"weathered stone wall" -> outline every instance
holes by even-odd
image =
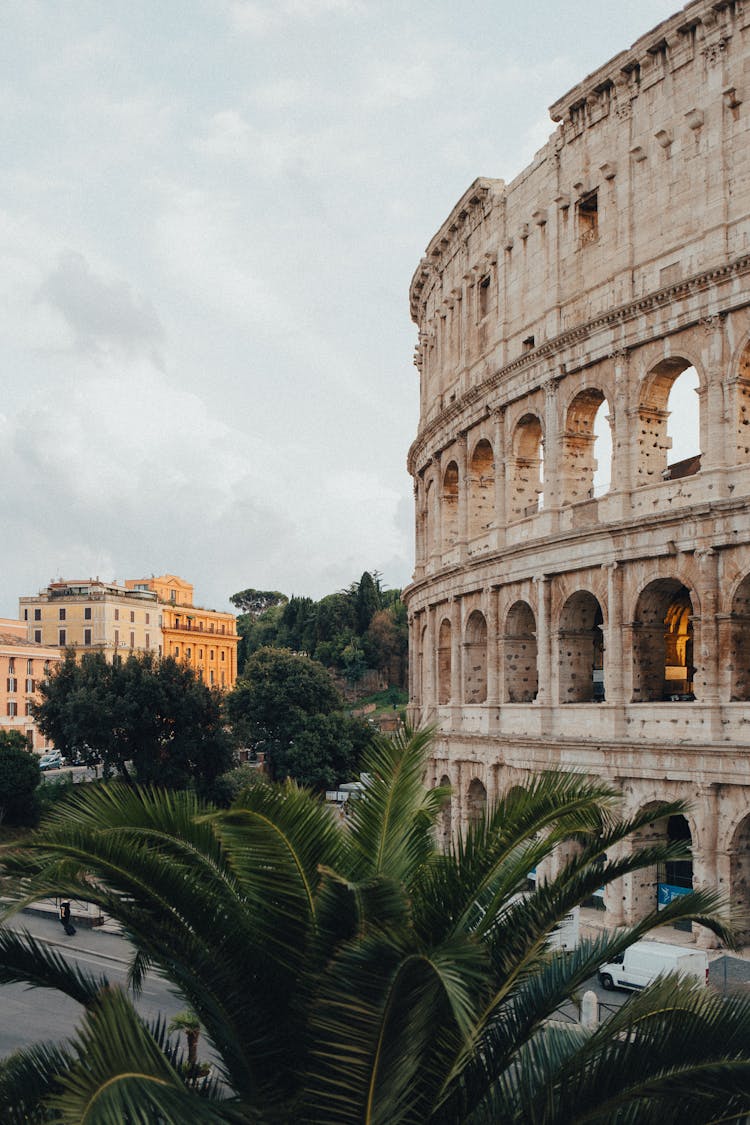
[[[533,770],[554,767],[586,769],[621,786],[627,813],[673,796],[690,799],[695,885],[719,886],[750,908],[750,197],[750,0],[717,3],[695,0],[582,82],[550,109],[558,128],[528,168],[510,184],[488,178],[475,180],[432,240],[411,285],[411,309],[419,331],[416,360],[421,382],[420,430],[408,456],[416,503],[416,570],[409,590],[412,716],[438,724],[433,780],[449,777],[455,793],[445,831],[456,831],[479,806]],[[701,454],[670,465],[669,392],[687,368],[696,371]],[[607,895],[608,919],[635,918],[654,903],[656,873]],[[612,438],[611,485],[602,495],[596,487],[595,417],[605,410]],[[657,836],[675,828],[655,823]]]

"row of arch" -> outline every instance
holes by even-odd
[[[680,859],[643,869],[631,883],[627,905],[624,911],[622,889],[615,884],[596,903],[603,911],[615,914],[612,924],[634,924],[655,908],[665,905],[675,896],[690,891],[707,882],[692,859]],[[743,811],[735,824],[729,826],[726,853],[729,897],[739,923],[739,936],[746,941],[750,941],[750,811]],[[480,778],[473,776],[456,802],[451,796],[444,804],[438,828],[441,843],[446,849],[455,833],[480,821],[487,811],[488,797],[486,787]],[[641,847],[680,840],[694,847],[697,842],[689,816],[679,814],[655,819],[633,834],[631,845]],[[570,841],[567,846],[561,846],[559,860],[564,861],[577,849],[576,841]],[[451,778],[446,774],[440,778],[439,786],[451,788]],[[641,811],[648,812],[651,805],[656,806],[656,801],[641,806]]]
[[[486,616],[480,609],[471,610],[465,622],[462,637],[455,636],[455,623],[447,613],[437,616],[436,702],[441,705],[450,703],[483,704],[488,700],[488,662],[499,658],[503,665],[501,703],[532,703],[539,691],[539,657],[536,615],[527,600],[514,601],[501,623],[497,638],[490,637]],[[694,593],[675,576],[652,580],[639,593],[632,616],[632,702],[691,701],[700,695],[695,675],[694,654],[694,620],[700,607],[694,605]],[[552,632],[557,662],[558,704],[606,701],[608,661],[605,640],[605,612],[597,597],[588,590],[577,590],[564,601]],[[733,701],[750,701],[750,574],[739,583],[733,595],[729,620],[729,698]],[[421,638],[422,690],[426,681],[429,642],[425,625]],[[461,649],[460,660],[462,683],[455,682],[454,665],[458,645]]]
[[[498,471],[504,472],[503,519],[508,524],[534,514],[544,507],[570,505],[608,492],[613,474],[613,448],[616,460],[633,447],[633,463],[629,469],[631,487],[693,475],[699,471],[708,436],[706,378],[695,363],[684,356],[662,359],[643,379],[634,416],[635,434],[624,407],[615,419],[611,393],[604,385],[581,388],[563,410],[562,427],[551,450],[545,428],[545,412],[529,398],[526,409],[517,409],[499,461],[491,437],[481,435],[469,449],[464,471],[459,457],[450,456],[437,473],[427,470],[423,473],[420,512],[423,551],[448,550],[460,540],[460,507],[462,495],[467,508],[465,531],[471,541],[497,523],[496,498]],[[734,404],[735,455],[723,441],[723,455],[741,464],[750,460],[750,343],[740,357]],[[554,470],[552,481],[545,480],[545,467]],[[622,465],[615,473],[622,485]]]

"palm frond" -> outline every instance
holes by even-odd
[[[54,988],[81,1004],[89,1005],[108,984],[106,975],[95,976],[76,964],[70,962],[54,948],[38,940],[26,930],[17,931],[0,926],[0,984],[22,983],[34,988]]]
[[[37,1125],[49,1120],[46,1101],[58,1088],[58,1077],[67,1071],[73,1063],[74,1057],[66,1048],[53,1044],[40,1043],[13,1053],[0,1062],[0,1108],[2,1108],[4,1125]]]
[[[392,737],[377,736],[365,757],[364,766],[368,779],[365,799],[354,802],[351,817],[351,863],[349,874],[357,880],[386,871],[391,878],[409,885],[415,873],[435,852],[432,830],[448,791],[443,789],[428,790],[424,784],[426,758],[433,735],[431,728],[416,732],[404,727]]]

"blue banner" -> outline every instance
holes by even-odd
[[[667,884],[659,883],[657,886],[657,899],[658,907],[662,908],[666,906],[675,898],[691,893],[691,888],[680,887]]]

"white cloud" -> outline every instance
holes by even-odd
[[[358,14],[366,11],[366,5],[360,0],[231,0],[228,6],[228,14],[231,26],[240,33],[255,36],[264,35],[282,28],[291,21],[301,21],[310,23],[323,17],[329,16]]]

